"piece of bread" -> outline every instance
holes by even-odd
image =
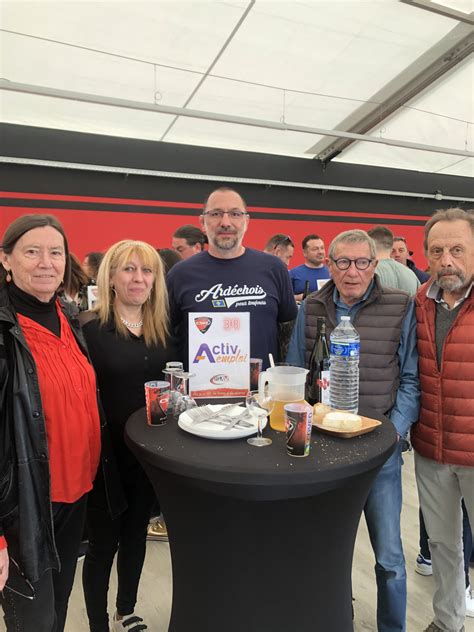
[[[359,430],[362,426],[362,418],[354,413],[344,412],[336,411],[338,412],[330,412],[325,415],[322,421],[322,425],[332,429],[348,431],[352,431]]]
[[[313,408],[313,424],[322,424],[323,419],[325,415],[333,410],[329,405],[321,403],[316,403]]]

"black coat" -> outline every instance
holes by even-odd
[[[59,561],[55,544],[50,495],[50,477],[47,439],[36,366],[25,340],[6,289],[0,289],[0,506],[0,533],[5,535],[8,543],[26,576],[32,581],[37,581],[46,570],[52,568],[59,570]],[[99,401],[99,410],[101,414],[101,466],[105,479],[110,514],[114,517],[120,514],[126,506],[119,479],[104,416]],[[86,346],[77,320],[71,315],[68,304],[64,302],[61,306],[82,352],[88,357]]]
[[[430,274],[421,270],[421,269],[417,268],[413,260],[409,259],[407,259],[407,266],[410,270],[414,272],[420,282],[420,284],[422,284],[426,282],[430,279]]]

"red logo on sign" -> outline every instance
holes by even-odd
[[[212,318],[204,317],[199,317],[194,319],[195,324],[198,330],[202,333],[206,333],[209,329],[212,323]]]

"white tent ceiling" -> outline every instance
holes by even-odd
[[[474,0],[444,0],[443,4],[420,0],[341,0],[271,1],[215,0],[132,2],[63,0],[59,2],[3,0],[0,5],[0,122],[169,142],[226,148],[468,176],[474,176]],[[356,134],[355,138],[338,138],[340,131]],[[362,136],[379,142],[361,141]]]

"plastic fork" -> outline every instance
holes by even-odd
[[[248,410],[244,410],[243,412],[236,416],[224,415],[229,421],[228,425],[222,430],[228,431],[238,424],[244,427],[250,428],[254,425],[245,421],[244,422],[245,417],[250,416]]]
[[[192,425],[204,422],[220,416],[227,411],[235,408],[239,404],[229,404],[224,406],[218,411],[213,411],[210,405],[206,405],[201,407],[197,407],[186,411],[187,415],[191,420]]]

